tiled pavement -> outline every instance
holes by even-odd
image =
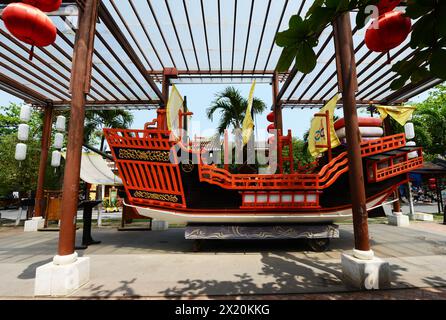
[[[391,299],[399,298],[416,299],[445,299],[446,277],[446,231],[442,225],[417,222],[406,228],[399,228],[381,224],[370,224],[371,245],[376,255],[389,261],[392,271],[392,290],[352,293],[343,285],[340,263],[340,253],[351,250],[353,243],[352,225],[340,225],[341,237],[332,241],[330,250],[323,253],[309,252],[301,241],[208,241],[201,252],[192,252],[192,243],[184,239],[184,229],[170,229],[164,232],[146,231],[119,232],[112,228],[93,229],[93,237],[103,242],[78,253],[91,258],[91,281],[71,296],[84,298],[93,297],[122,298],[178,298],[182,297],[209,298],[222,297],[292,299]],[[57,247],[58,232],[25,233],[19,228],[0,228],[0,297],[32,297],[35,268],[51,260]],[[77,234],[79,244],[82,229]]]

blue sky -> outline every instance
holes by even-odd
[[[212,84],[178,84],[177,88],[183,96],[187,96],[188,106],[190,110],[194,113],[193,120],[199,123],[192,132],[191,136],[195,134],[203,136],[209,136],[215,132],[215,128],[218,120],[218,114],[214,119],[214,123],[207,119],[205,110],[211,103],[214,99],[216,93],[224,89],[228,85]],[[294,137],[302,138],[304,132],[309,128],[312,115],[318,111],[315,109],[286,109],[283,110],[283,117],[284,131],[291,129]],[[266,117],[272,102],[272,93],[270,84],[256,84],[255,96],[263,100],[268,105],[268,110],[264,114],[256,116],[256,134],[258,140],[263,140],[267,138],[266,128],[268,124]],[[142,128],[145,122],[150,121],[157,116],[154,110],[140,111],[133,111],[135,118],[132,128]],[[0,90],[0,105],[6,105],[11,102],[21,103],[23,101]],[[233,85],[239,89],[244,96],[248,97],[250,84]],[[427,97],[427,92],[412,99],[415,102],[421,101]],[[335,113],[342,117],[342,109],[338,109]]]

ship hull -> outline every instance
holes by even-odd
[[[226,223],[230,224],[239,223],[338,223],[352,218],[352,211],[351,207],[344,207],[316,212],[313,210],[305,212],[303,211],[298,213],[290,211],[278,212],[243,212],[242,210],[221,212],[214,210],[187,211],[169,210],[162,208],[157,208],[143,207],[129,204],[125,204],[133,208],[142,216],[149,217],[153,219],[166,221],[172,224],[205,223]],[[369,198],[366,205],[368,210],[381,206],[395,189],[392,187],[379,195]]]

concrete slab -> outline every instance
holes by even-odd
[[[387,216],[389,225],[400,227],[405,227],[409,226],[409,218],[408,216],[401,213],[401,212],[399,213],[391,213],[391,214]]]
[[[415,212],[414,215],[414,220],[425,221],[433,221],[433,215],[431,214],[419,212]]]
[[[78,252],[80,256],[90,257],[90,282],[72,294],[72,298],[104,297],[115,298],[122,297],[171,298],[179,296],[204,297],[234,295],[241,296],[255,294],[270,295],[283,294],[344,292],[348,290],[342,281],[341,253],[352,250],[354,241],[351,225],[340,225],[340,239],[333,239],[328,252],[317,253],[308,251],[303,241],[293,240],[237,241],[206,241],[202,252],[194,253],[191,242],[184,239],[184,229],[169,229],[163,232],[138,231],[120,232],[113,228],[93,228],[93,237],[103,242]],[[383,224],[370,224],[371,245],[376,256],[389,263],[392,289],[421,287],[446,287],[446,234],[432,227],[423,229],[424,222],[417,222],[408,228],[396,228]],[[33,297],[34,281],[36,268],[51,261],[57,249],[58,233],[25,233],[18,228],[0,228],[0,297]],[[77,230],[77,243],[80,243],[82,230]]]

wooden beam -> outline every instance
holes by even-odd
[[[24,95],[29,97],[36,102],[40,102],[44,104],[46,104],[46,102],[51,102],[51,99],[32,89],[3,74],[0,73],[0,84],[3,84],[12,91],[8,92],[12,94],[14,94],[10,92],[16,92],[22,96]]]
[[[44,109],[44,118],[41,142],[40,159],[37,184],[35,199],[34,216],[39,217],[43,216],[44,204],[44,187],[46,170],[49,150],[51,139],[51,132],[53,112],[53,107],[50,103]]]
[[[76,34],[71,81],[72,98],[70,120],[67,141],[68,139],[64,176],[62,201],[63,207],[60,226],[58,256],[62,256],[74,254],[76,221],[78,202],[81,156],[83,141],[84,120],[85,118],[86,88],[85,83],[90,78],[91,70],[91,65],[89,62],[93,53],[93,42],[91,38],[94,34],[98,9],[99,0],[86,0],[84,9],[79,18],[79,28]]]
[[[153,80],[146,71],[144,66],[138,56],[132,48],[126,37],[121,30],[114,20],[110,13],[104,4],[100,1],[99,17],[109,30],[116,40],[121,46],[124,51],[128,56],[136,68],[141,74],[147,82],[159,99],[166,103],[166,102],[162,93]]]

